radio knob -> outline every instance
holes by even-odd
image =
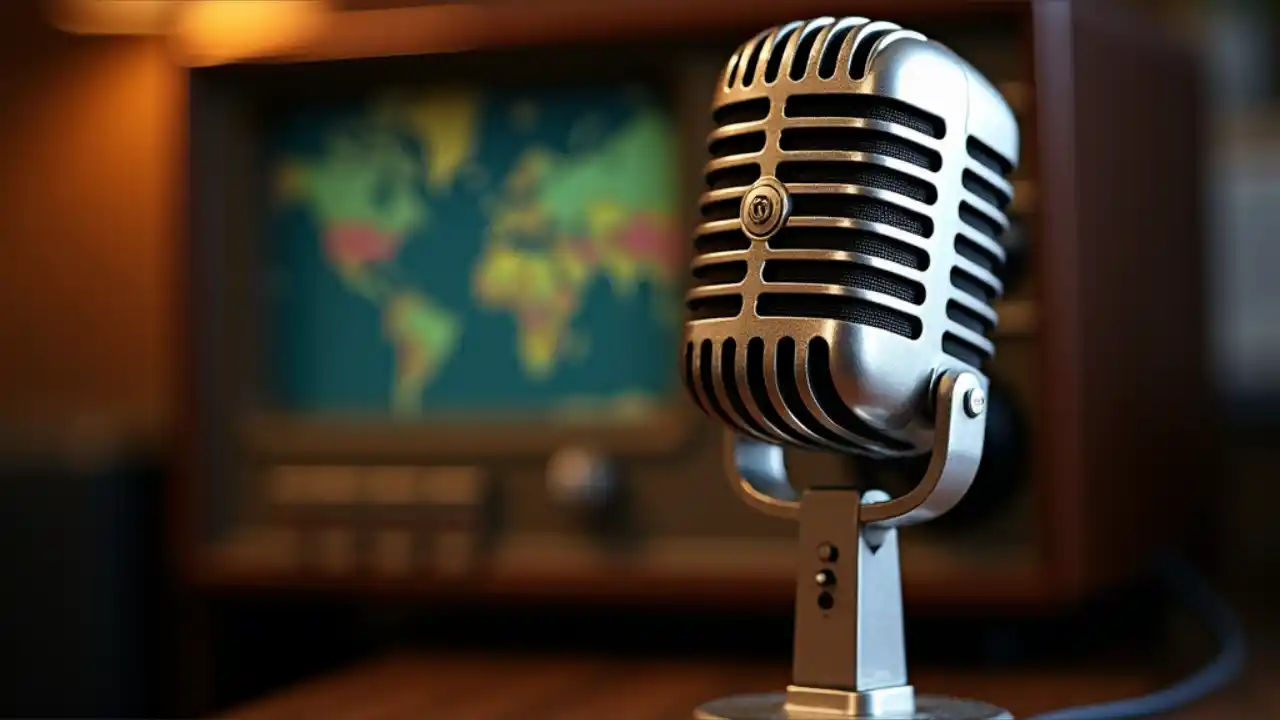
[[[607,456],[583,447],[572,446],[560,449],[551,456],[546,467],[546,478],[548,493],[555,502],[562,505],[589,511],[602,512],[617,502],[619,497],[619,475],[616,463]]]

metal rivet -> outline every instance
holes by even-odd
[[[965,393],[964,404],[964,409],[969,416],[975,418],[983,414],[985,411],[987,403],[987,398],[985,392],[980,388],[974,388]]]
[[[764,177],[752,185],[744,196],[741,204],[740,219],[744,232],[754,240],[766,240],[784,226],[789,216],[791,209],[790,197],[786,187],[782,182],[772,177]]]

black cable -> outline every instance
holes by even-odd
[[[1057,710],[1034,716],[1027,720],[1115,720],[1150,717],[1168,713],[1204,699],[1238,679],[1244,669],[1247,653],[1245,635],[1239,620],[1227,602],[1197,573],[1179,557],[1169,556],[1161,559],[1157,568],[1159,574],[1194,612],[1202,618],[1219,643],[1221,650],[1214,660],[1188,678],[1170,687],[1145,696],[1098,704]]]

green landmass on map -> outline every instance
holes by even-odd
[[[428,253],[435,244],[459,242],[457,226],[439,220],[451,196],[485,193],[488,221],[477,241],[483,249],[468,273],[472,304],[509,314],[515,321],[520,366],[530,382],[549,378],[562,364],[582,361],[591,355],[591,336],[573,331],[574,320],[583,308],[584,292],[602,277],[619,296],[630,296],[642,282],[671,287],[681,262],[672,183],[675,155],[669,118],[654,109],[640,109],[584,150],[558,152],[531,139],[504,177],[491,178],[480,156],[487,138],[480,130],[484,97],[464,90],[444,90],[423,95],[392,94],[375,101],[359,122],[328,133],[319,155],[286,159],[278,168],[277,181],[283,203],[304,207],[314,219],[327,265],[349,291],[379,309],[385,339],[394,348],[395,369],[388,385],[388,407],[410,417],[423,411],[423,396],[467,335],[459,309],[415,280],[415,271],[401,262],[406,243],[425,243]],[[511,133],[533,133],[540,119],[539,107],[530,101],[511,108]],[[577,136],[599,134],[603,122],[587,114]]]

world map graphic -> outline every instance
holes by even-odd
[[[412,419],[434,412],[578,409],[590,412],[636,413],[650,410],[673,392],[684,235],[679,220],[674,126],[663,105],[641,88],[581,88],[535,93],[457,89],[384,94],[358,102],[299,108],[280,118],[271,135],[270,171],[274,189],[266,253],[273,367],[268,369],[274,400],[290,412],[391,414]]]

